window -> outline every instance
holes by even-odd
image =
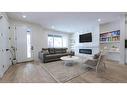
[[[48,35],[48,47],[55,47],[56,48],[65,47],[68,46],[64,44],[66,44],[66,39],[63,37],[59,35]]]
[[[63,37],[59,36],[54,35],[54,47],[62,47],[62,38]]]
[[[27,58],[31,58],[31,38],[30,31],[27,31]]]
[[[48,47],[53,47],[54,46],[53,43],[54,42],[53,39],[53,35],[48,35]]]

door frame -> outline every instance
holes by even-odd
[[[16,26],[15,33],[16,38],[15,36],[16,40],[15,38],[16,44],[16,59],[18,63],[26,62],[29,61],[33,61],[34,59],[33,60],[34,53],[32,49],[32,48],[31,48],[31,58],[28,58],[27,55],[27,31],[29,30],[30,32],[31,37],[30,35],[31,40],[30,38],[31,43],[31,47],[32,47],[32,33],[32,29],[31,29],[28,27],[23,25],[21,26]],[[21,40],[22,40],[21,43],[25,45],[26,45],[26,46],[23,47],[22,45],[22,47],[18,46],[20,41],[18,41]],[[25,52],[25,54],[22,54],[23,51],[22,50],[26,51]],[[22,43],[24,42],[24,39],[26,39],[26,43]],[[19,37],[20,36],[18,35],[22,36],[23,37]],[[20,39],[18,40],[18,37]],[[23,32],[25,33],[20,33]],[[24,58],[19,58],[22,57]]]

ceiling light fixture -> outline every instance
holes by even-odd
[[[24,18],[26,18],[26,15],[21,16]]]
[[[98,21],[99,22],[102,20],[99,18]]]
[[[54,29],[55,28],[52,24],[51,28]]]

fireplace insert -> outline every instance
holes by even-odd
[[[92,54],[92,49],[79,49],[79,53],[88,54]]]

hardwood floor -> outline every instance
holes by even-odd
[[[95,71],[91,70],[86,73],[83,74],[76,78],[69,81],[70,82],[81,82],[96,83],[126,83],[127,81],[127,65],[117,64],[119,63],[108,61],[106,65],[107,65],[107,70],[106,68],[105,72],[97,73]]]
[[[42,67],[44,66],[43,63],[37,62],[30,62],[26,63],[22,63],[11,66],[8,70],[4,75],[2,79],[0,79],[0,82],[3,83],[34,83],[55,83],[60,82],[56,77],[52,75],[52,72],[48,72],[51,70],[48,71],[44,68]],[[107,68],[105,72],[97,73],[93,70],[92,69],[87,71],[87,72],[81,74],[66,81],[66,83],[126,83],[127,81],[127,65],[117,64],[116,62],[108,61],[106,62]],[[46,63],[49,65],[50,65],[50,63]],[[57,70],[62,70],[63,69],[59,69]],[[61,65],[63,65],[62,63]],[[56,71],[58,72],[60,71]]]
[[[52,83],[56,82],[45,70],[41,68],[41,66],[37,63],[29,62],[31,63],[22,63],[11,66],[7,72],[5,74],[0,82],[10,82],[23,83],[21,82],[26,83],[32,83],[30,82],[35,83],[41,82],[44,83],[42,82],[46,83],[44,82],[48,83]]]

